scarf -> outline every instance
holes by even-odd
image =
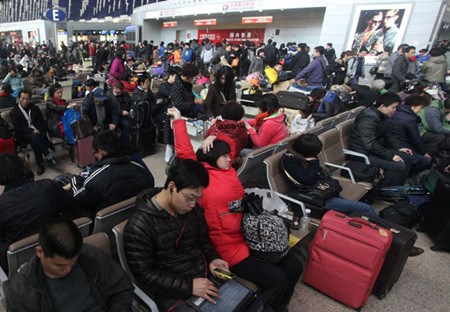
[[[259,130],[266,118],[270,116],[268,112],[264,112],[257,115],[256,114],[254,128],[257,133]]]

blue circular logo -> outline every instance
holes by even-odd
[[[63,10],[55,8],[54,9],[50,9],[46,11],[45,15],[46,19],[54,22],[58,22],[62,21],[66,19],[66,14]]]

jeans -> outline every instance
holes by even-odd
[[[382,182],[382,186],[403,186],[409,173],[411,166],[413,162],[413,156],[405,153],[396,151],[396,154],[400,156],[403,160],[403,162],[400,161],[398,162],[392,160],[388,160],[372,155],[368,155],[371,164],[377,165],[385,170],[384,175]]]
[[[419,173],[430,166],[431,162],[431,159],[424,156],[420,154],[414,153],[412,156],[413,159],[410,172],[410,175],[414,175]]]
[[[375,211],[371,205],[362,202],[350,200],[338,196],[326,200],[325,205],[328,210],[332,210],[344,213],[344,214],[348,215],[354,212],[371,215],[377,215]]]
[[[323,89],[324,87],[323,85],[319,84],[320,85],[315,85],[309,84],[305,86],[301,86],[296,83],[294,83],[291,87],[296,89],[309,92],[315,89]]]
[[[130,142],[130,134],[129,125],[129,121],[127,118],[121,117],[120,119],[121,137],[121,141],[123,146],[127,146]]]
[[[301,262],[294,254],[290,253],[280,262],[274,264],[263,262],[251,256],[245,259],[236,265],[230,268],[230,271],[234,273],[238,276],[248,280],[254,283],[261,288],[259,298],[263,303],[265,307],[270,306],[275,311],[284,311],[289,303],[296,285],[302,273],[303,269]]]

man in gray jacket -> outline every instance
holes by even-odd
[[[446,57],[442,53],[442,49],[434,48],[429,51],[430,56],[429,60],[423,63],[421,70],[425,75],[425,79],[430,82],[438,82],[444,90],[447,90],[447,87],[445,83],[445,78],[448,69],[448,65]]]
[[[400,55],[396,60],[393,67],[392,72],[392,80],[393,84],[389,90],[393,92],[399,92],[402,84],[408,80],[406,76],[407,76],[410,59],[415,56],[416,50],[414,46],[409,46],[404,49],[404,55]]]
[[[120,312],[131,311],[133,292],[133,286],[126,274],[112,258],[99,250],[88,245],[83,245],[82,237],[75,224],[71,220],[60,219],[48,223],[42,227],[39,236],[39,243],[36,247],[36,255],[17,274],[11,282],[9,290],[6,297],[7,311],[12,312],[32,311],[41,312],[74,310],[72,311],[115,311]]]

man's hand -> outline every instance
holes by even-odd
[[[229,271],[229,266],[227,262],[221,259],[217,259],[219,258],[215,259],[209,264],[209,268],[212,273],[218,277],[220,277],[216,275],[214,270],[217,268],[225,271]]]
[[[293,85],[296,81],[295,79],[291,79],[290,81],[289,79],[289,85]]]
[[[200,98],[195,98],[194,100],[195,104],[203,104],[203,100]]]
[[[72,186],[71,183],[69,183],[63,186],[64,191],[65,190],[71,190]]]
[[[409,155],[412,155],[413,154],[411,149],[407,148],[400,148],[399,151],[403,152]]]
[[[210,296],[219,298],[219,292],[218,290],[211,281],[206,278],[197,278],[193,279],[193,295],[204,298],[210,302],[214,304],[216,304],[216,302]]]
[[[431,156],[431,154],[430,156],[427,152],[424,156],[429,159],[433,158]]]
[[[173,116],[174,120],[177,120],[181,119],[181,113],[177,108],[173,107],[172,108],[168,108],[167,113],[169,116]]]
[[[398,155],[394,155],[395,156],[391,159],[394,161],[397,162],[404,162],[404,160]]]
[[[114,131],[116,129],[116,125],[114,124],[109,124],[109,129],[110,131]]]
[[[122,116],[128,116],[129,114],[129,112],[124,110],[123,112],[122,110]]]
[[[450,173],[450,165],[448,165],[448,166],[444,168],[444,171],[448,173]]]

